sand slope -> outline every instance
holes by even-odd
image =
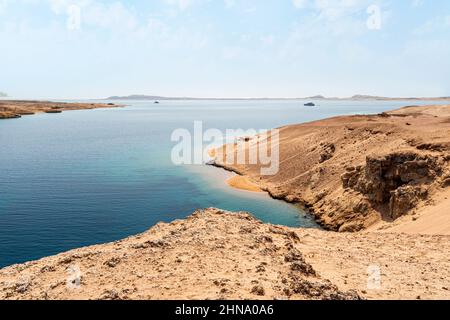
[[[450,195],[446,192],[439,196],[443,199],[436,199],[431,205],[426,204],[411,215],[400,218],[396,221],[391,223],[382,222],[378,223],[373,226],[368,228],[368,230],[377,230],[385,232],[390,232],[414,234],[427,234],[431,235],[435,234],[446,235],[450,235]]]

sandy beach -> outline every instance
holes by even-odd
[[[263,192],[263,190],[255,183],[254,183],[244,176],[236,175],[226,180],[226,182],[229,186],[237,189],[246,191],[255,192]]]

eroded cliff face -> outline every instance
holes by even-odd
[[[366,166],[350,167],[345,168],[348,171],[341,176],[344,189],[350,188],[360,193],[365,197],[372,207],[384,206],[387,207],[388,217],[395,219],[407,213],[417,205],[420,201],[427,199],[430,187],[436,182],[440,180],[447,164],[443,157],[437,157],[429,155],[422,155],[412,152],[398,152],[382,156],[368,156],[366,162]]]
[[[219,150],[217,160],[218,164],[245,176],[269,192],[273,197],[304,205],[326,229],[337,231],[360,231],[380,221],[393,221],[406,215],[411,215],[424,206],[431,205],[437,195],[447,192],[450,184],[450,106],[429,106],[425,107],[409,107],[380,115],[340,117],[304,124],[280,128],[280,171],[274,176],[261,176],[260,171],[261,165],[228,163],[224,161],[227,150]],[[265,142],[255,136],[245,147],[249,150]]]

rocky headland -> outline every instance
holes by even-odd
[[[262,164],[238,163],[227,160],[237,158],[237,150],[244,149],[247,155],[264,144],[270,144],[271,139],[256,136],[247,141],[241,140],[216,150],[215,165],[237,173],[271,194],[275,198],[302,204],[315,216],[318,222],[328,230],[337,231],[360,231],[370,228],[395,230],[399,225],[408,224],[402,231],[437,234],[450,234],[450,167],[450,105],[409,107],[376,115],[343,116],[302,124],[283,127],[279,129],[280,166],[277,174],[270,176],[261,175]],[[443,210],[433,210],[441,205]]]

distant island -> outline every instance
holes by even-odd
[[[201,98],[181,97],[165,97],[161,96],[141,95],[130,95],[128,96],[112,96],[105,99],[106,100],[157,100],[155,101],[162,100],[205,100]]]
[[[9,96],[5,93],[0,91],[0,98],[7,97]]]
[[[369,100],[384,101],[407,100],[450,100],[450,96],[440,97],[389,97],[366,95],[357,94],[350,97],[326,97],[322,95],[319,95],[307,97],[289,98],[271,98],[267,97],[255,98],[214,98],[192,97],[167,97],[163,96],[143,95],[114,96],[110,96],[104,100],[152,100],[156,101],[165,100],[349,100],[360,101]]]
[[[381,96],[361,95],[355,95],[350,98],[343,99],[346,100],[348,99],[353,100],[387,100],[385,101],[394,100],[450,100],[450,96],[440,97],[385,97]]]
[[[113,108],[122,107],[122,105],[111,103],[71,103],[57,102],[45,101],[23,100],[0,100],[0,119],[11,119],[20,118],[25,115],[31,115],[38,113],[58,114],[64,111],[77,110],[83,110],[101,108]]]

